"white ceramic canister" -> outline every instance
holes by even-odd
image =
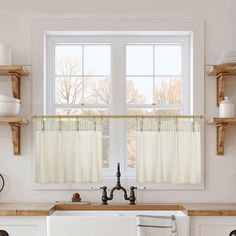
[[[235,105],[231,100],[230,102],[229,97],[225,97],[220,103],[220,117],[229,118],[231,118],[235,116]]]
[[[6,45],[0,44],[0,65],[11,65],[12,63],[12,47],[8,45]]]

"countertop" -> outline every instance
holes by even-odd
[[[55,208],[55,204],[35,204],[29,203],[30,204],[23,203],[25,204],[17,203],[16,204],[10,203],[1,203],[0,206],[0,216],[46,216],[50,214],[54,209]]]
[[[93,204],[89,205],[69,204],[64,203],[62,204],[31,204],[33,203],[28,204],[24,203],[24,204],[19,203],[15,204],[6,203],[0,203],[0,216],[46,216],[50,215],[53,211],[58,210],[140,210],[138,211],[147,210],[181,210],[185,212],[189,216],[236,216],[236,204],[227,204],[222,203],[216,204],[209,203],[197,204],[151,204],[139,204],[135,205],[121,204],[113,204],[107,205]]]

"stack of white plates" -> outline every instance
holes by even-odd
[[[220,57],[217,62],[218,62],[218,65],[236,65],[236,51],[222,51],[220,55]]]
[[[0,95],[0,116],[17,116],[19,114],[20,108],[20,100],[18,99],[13,98],[2,95]]]

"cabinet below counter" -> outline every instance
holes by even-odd
[[[236,235],[236,216],[192,216],[191,219],[191,229],[190,236],[232,236]]]

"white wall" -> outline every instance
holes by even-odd
[[[86,0],[48,1],[8,0],[0,3],[0,43],[14,45],[14,64],[31,65],[31,19],[36,18],[136,18],[142,19],[146,18],[170,18],[183,19],[200,18],[205,20],[205,65],[215,64],[220,51],[226,49],[236,50],[236,21],[235,16],[236,0],[181,0],[177,1],[169,0]],[[214,126],[206,125],[205,151],[206,155],[206,189],[202,191],[152,191],[138,192],[138,202],[235,202],[236,190],[236,127],[230,127],[227,131],[226,153],[224,157],[216,157],[216,131]],[[31,126],[22,128],[22,157],[14,157],[12,153],[11,134],[8,126],[0,125],[0,172],[5,176],[7,184],[4,192],[0,193],[0,202],[52,202],[56,200],[70,200],[73,191],[33,191],[31,185]],[[216,82],[214,78],[205,76],[205,113],[209,116],[216,115],[218,110],[215,106]],[[31,117],[31,100],[35,98],[31,97],[31,77],[22,80],[22,116]],[[236,80],[228,78],[226,87],[227,93],[236,104]],[[84,200],[90,200],[94,202],[100,202],[100,191],[85,191],[81,193]],[[0,82],[0,94],[10,95],[10,80],[4,77]]]

